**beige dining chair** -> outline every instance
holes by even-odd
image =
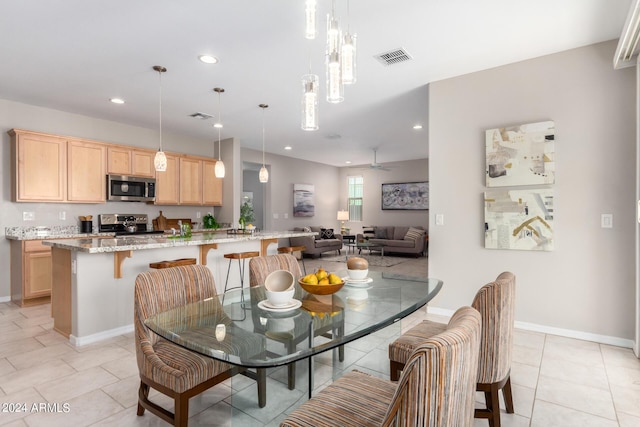
[[[218,304],[217,317],[209,320],[213,329],[208,329],[212,336],[215,324],[223,323],[230,327],[232,322],[224,314],[217,297],[212,272],[204,265],[188,265],[139,273],[135,281],[134,294],[134,320],[136,356],[141,381],[138,396],[137,416],[142,416],[148,410],[167,422],[176,426],[187,426],[189,414],[189,399],[198,394],[244,370],[184,348],[158,336],[145,325],[145,320],[159,313],[169,310],[189,310],[188,304],[209,299],[209,304]],[[174,402],[174,413],[149,400],[150,387],[172,398]],[[184,325],[185,329],[206,326],[198,316],[191,313],[184,313],[189,324]],[[259,401],[266,401],[265,386],[259,382],[258,387]],[[237,341],[244,342],[255,338],[248,334]],[[247,348],[255,348],[248,344]]]
[[[475,383],[477,375],[481,322],[479,313],[471,307],[462,307],[456,311],[443,332],[424,341],[415,348],[408,360],[398,383],[393,382],[357,371],[347,373],[289,414],[279,426],[284,427],[327,427],[332,426],[355,427],[393,426],[412,427],[418,426],[461,427],[471,426],[473,422]]]
[[[507,413],[514,413],[512,393],[510,379],[510,371],[512,356],[515,300],[515,275],[510,272],[503,272],[492,282],[484,286],[476,293],[472,306],[479,311],[482,318],[482,330],[476,390],[484,393],[486,402],[486,409],[475,409],[475,418],[488,418],[490,427],[500,427],[500,414],[498,392],[502,388]],[[411,352],[422,342],[445,328],[444,324],[428,321],[424,321],[405,333],[399,338],[389,345],[390,371],[391,380],[397,380]]]

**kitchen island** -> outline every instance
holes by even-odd
[[[133,331],[133,292],[135,279],[138,274],[149,269],[149,263],[182,258],[196,258],[200,264],[207,265],[213,272],[218,293],[222,292],[229,263],[222,255],[232,252],[257,251],[264,255],[277,253],[278,239],[317,234],[312,232],[265,231],[251,234],[230,234],[226,232],[194,234],[189,238],[165,235],[145,235],[55,240],[45,240],[43,244],[52,247],[52,282],[51,305],[55,330],[69,338],[72,344],[79,346]],[[230,283],[239,284],[239,269],[234,264],[230,271]],[[245,283],[249,282],[248,269],[245,269]]]

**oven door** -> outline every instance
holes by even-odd
[[[155,180],[150,178],[145,178],[129,176],[113,175],[107,175],[107,192],[109,201],[154,201],[153,192],[150,194],[149,189],[155,187]]]

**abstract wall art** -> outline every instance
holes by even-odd
[[[381,197],[383,210],[427,210],[429,207],[429,199],[428,182],[411,182],[407,183],[388,183],[382,184],[382,192]]]
[[[533,189],[521,190],[493,190],[485,192],[484,196],[485,214],[485,248],[498,249],[552,251],[554,247],[554,228],[553,224],[554,208],[554,198],[552,189]]]
[[[314,185],[302,184],[294,184],[293,207],[293,217],[313,217],[315,212],[314,191]]]
[[[553,120],[510,127],[490,129],[485,131],[486,157],[486,187],[494,187],[553,184],[555,180],[555,126]]]

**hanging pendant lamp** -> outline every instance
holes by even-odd
[[[344,35],[342,42],[340,59],[342,76],[341,76],[343,84],[355,84],[356,80],[356,44],[357,34],[350,33],[349,20],[349,1],[347,0],[347,31]]]
[[[262,183],[267,183],[269,178],[269,173],[265,165],[265,127],[264,112],[267,107],[268,109],[268,104],[259,104],[259,106],[262,110],[262,166],[259,172],[259,181]]]
[[[317,0],[305,0],[305,38],[310,39],[315,39],[317,31],[316,26],[316,8]]]
[[[341,103],[344,99],[341,62],[340,61],[342,37],[338,21],[335,16],[335,1],[332,1],[332,10],[327,16],[327,30],[326,65],[326,98],[328,103]]]
[[[168,70],[165,67],[156,65],[157,66],[153,66],[153,70],[157,71],[159,76],[159,148],[154,158],[154,167],[156,171],[161,172],[166,171],[167,167],[167,159],[165,154],[162,149],[162,74]]]
[[[213,125],[218,131],[218,159],[215,165],[214,172],[216,178],[225,178],[225,167],[224,163],[221,159],[221,129],[223,126],[221,120],[221,112],[220,103],[221,93],[224,93],[225,89],[217,87],[213,89],[218,95],[218,121]]]
[[[318,83],[319,79],[317,75],[312,74],[310,73],[302,77],[302,105],[301,128],[306,131],[314,131],[319,128],[318,121]]]

